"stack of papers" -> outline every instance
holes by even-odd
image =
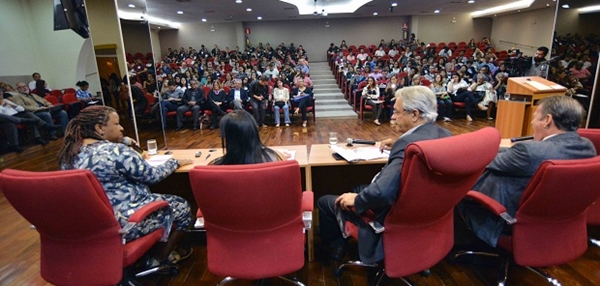
[[[147,163],[152,166],[158,166],[165,163],[166,161],[172,157],[172,155],[152,155],[154,156],[150,156],[150,158],[146,160]]]
[[[336,146],[331,146],[332,150],[337,153],[347,161],[350,162],[357,162],[363,160],[371,160],[385,158],[389,158],[389,152],[381,152],[378,147],[360,147],[351,149],[347,149],[342,147]]]
[[[279,149],[272,149],[274,150],[281,153],[285,156],[286,160],[295,160],[296,151],[295,150]]]

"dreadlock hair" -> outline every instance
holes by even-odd
[[[84,139],[88,138],[100,140],[104,140],[103,135],[96,132],[95,126],[98,124],[105,126],[109,119],[109,114],[116,111],[113,107],[101,106],[96,105],[88,107],[80,111],[80,113],[70,121],[65,131],[63,146],[59,149],[58,158],[59,164],[67,168],[72,168],[76,157],[79,153]]]

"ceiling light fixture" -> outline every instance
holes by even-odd
[[[378,12],[374,12],[373,15],[376,16],[378,15]]]
[[[238,4],[243,2],[241,1],[243,0],[236,0],[235,3],[239,3]]]
[[[396,2],[392,2],[391,5],[392,7],[396,7],[398,4]]]
[[[501,5],[483,10],[472,12],[471,15],[474,18],[488,16],[499,13],[503,13],[517,10],[522,9],[529,8],[536,0],[522,0],[503,5]]]
[[[569,4],[565,4],[561,6],[561,7],[565,9],[569,9],[570,8]]]
[[[583,7],[578,9],[579,14],[591,13],[600,11],[600,5],[594,5],[596,6],[591,6]]]
[[[134,8],[137,7],[133,4],[129,4],[128,7],[130,8]]]
[[[468,3],[471,4],[475,3],[475,1],[473,0],[469,0]]]
[[[252,12],[252,8],[247,8],[246,11],[248,12]]]
[[[259,16],[258,15],[257,20],[262,20],[262,18],[263,17]]]
[[[181,15],[185,13],[182,11],[177,11],[177,14]]]
[[[346,0],[342,1],[324,0],[323,2],[326,3],[326,9],[329,14],[350,14],[356,12],[360,8],[366,4],[375,0]],[[284,2],[297,7],[299,15],[312,15],[316,11],[318,16],[321,9],[320,7],[316,7],[316,4],[321,2],[320,0],[315,1],[305,0],[278,0]]]
[[[440,10],[434,10],[434,13],[440,13]]]
[[[206,18],[202,18],[201,21],[203,22],[207,22],[207,19]]]

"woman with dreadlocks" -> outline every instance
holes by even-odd
[[[161,245],[155,257],[158,262],[178,260],[189,257],[192,249],[173,251],[192,222],[189,203],[182,198],[174,195],[156,194],[150,192],[148,185],[157,183],[171,174],[180,166],[191,164],[193,160],[171,158],[165,163],[155,167],[148,164],[141,155],[121,142],[123,138],[123,128],[119,123],[119,116],[114,108],[102,106],[91,106],[82,110],[76,117],[71,120],[66,128],[63,145],[58,154],[58,159],[63,169],[88,169],[96,176],[102,185],[110,202],[113,207],[114,213],[121,226],[125,226],[130,215],[143,206],[154,201],[167,201],[171,208],[161,209],[152,214],[126,234],[124,238],[129,241],[145,235],[161,227],[165,227],[168,232],[173,222],[173,229],[167,242]]]

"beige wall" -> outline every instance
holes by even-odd
[[[86,4],[90,29],[94,46],[112,44],[116,45],[117,49],[117,56],[119,60],[119,67],[121,75],[125,75],[127,71],[125,59],[125,54],[123,46],[123,42],[121,36],[121,32],[120,22],[117,16],[116,3],[112,0],[86,0]]]
[[[141,24],[137,22],[133,23],[126,21],[121,21],[121,26],[124,45],[126,53],[134,54],[140,52],[145,55],[146,53],[151,52],[152,48],[149,28],[148,24]]]
[[[413,16],[413,21],[418,23],[416,29],[409,27],[416,35],[419,40],[427,44],[431,42],[457,42],[463,41],[468,42],[472,37],[478,41],[485,37],[490,37],[492,29],[492,20],[489,18],[481,18],[473,19],[469,13],[461,13],[463,14]]]
[[[159,31],[161,50],[160,56],[166,54],[168,48],[178,49],[181,47],[187,48],[191,46],[199,50],[201,44],[204,44],[210,51],[215,43],[218,45],[221,50],[228,46],[230,49],[234,49],[237,44],[236,27],[236,23],[217,23],[213,24],[201,23],[182,23],[178,30],[163,30]],[[214,26],[216,32],[211,32],[211,26]]]
[[[598,34],[598,27],[600,27],[600,13],[580,14],[578,13],[577,9],[565,9],[559,8],[557,16],[556,29],[558,35],[563,36],[569,33],[573,34],[577,33],[581,35]]]
[[[152,51],[154,55],[155,61],[161,56],[161,43],[159,33],[160,29],[151,29],[150,33],[151,39]]]
[[[83,51],[84,39],[71,30],[54,31],[53,0],[5,0],[0,3],[0,51],[0,77],[10,77],[14,78],[27,75],[29,80],[32,73],[36,71],[41,73],[43,79],[47,81],[52,88],[60,89],[68,87],[74,87],[77,81],[87,79],[90,83],[90,91],[95,92],[99,87],[99,80],[89,76],[98,72],[95,64],[89,66],[90,60],[85,55],[90,55],[89,51]]]
[[[496,17],[493,18],[492,32],[491,39],[492,43],[497,50],[509,49],[513,44],[507,42],[517,43],[517,47],[527,55],[533,55],[538,46],[544,46],[551,47],[553,33],[552,29],[554,21],[555,7],[550,7],[542,9]]]

